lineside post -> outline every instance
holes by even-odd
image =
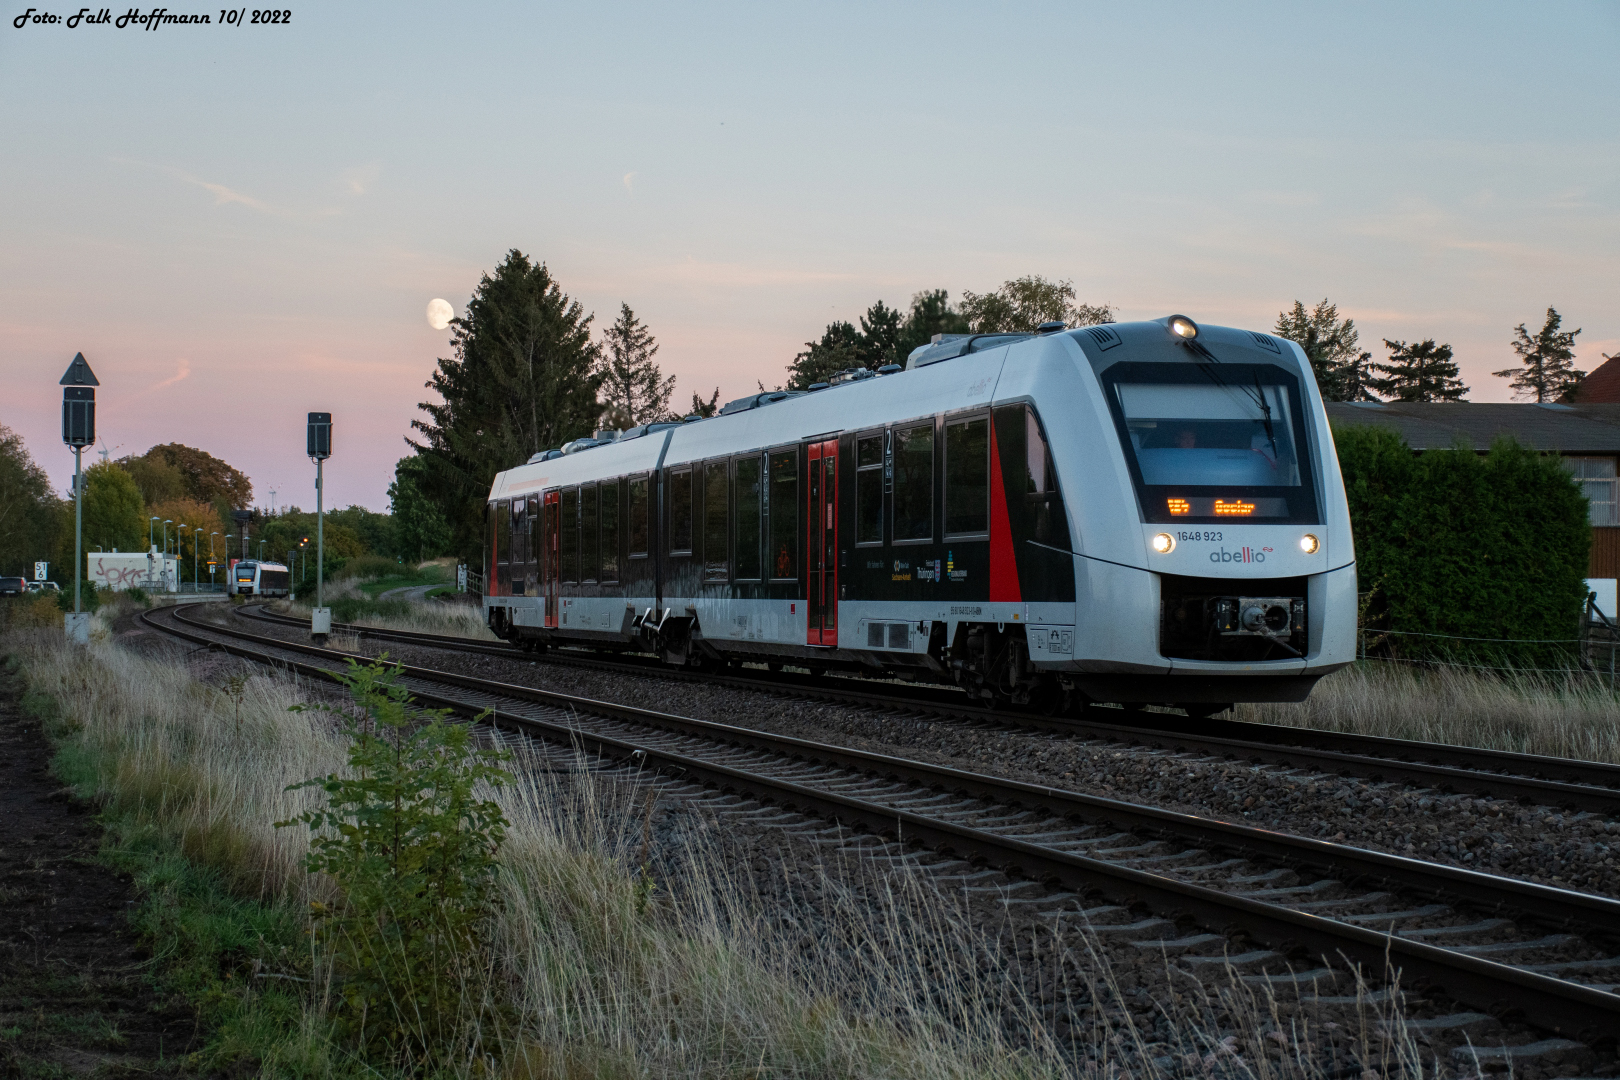
[[[331,455],[331,414],[324,412],[309,412],[307,427],[307,454],[317,465],[316,487],[317,495],[317,589],[316,604],[312,610],[311,635],[316,642],[324,643],[330,632],[331,612],[324,604],[323,588],[324,580],[324,509],[323,470],[324,460]]]
[[[64,617],[65,636],[68,640],[81,644],[88,644],[89,614],[82,610],[82,579],[84,568],[82,533],[83,472],[82,467],[82,449],[95,443],[95,388],[99,383],[82,354],[78,352],[58,384],[64,386],[62,422],[64,443],[73,449],[75,457],[74,491],[75,499],[75,559],[74,610]]]

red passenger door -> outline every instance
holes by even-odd
[[[548,628],[558,627],[560,564],[560,491],[553,490],[543,494],[542,523],[544,555],[541,560],[542,590],[545,597],[544,614],[544,626]]]
[[[837,646],[838,573],[837,568],[837,438],[810,444],[806,547],[808,578],[808,645]]]

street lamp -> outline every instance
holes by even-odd
[[[84,564],[82,546],[82,502],[83,492],[82,449],[95,443],[95,389],[100,384],[81,352],[77,354],[59,382],[64,387],[63,396],[62,431],[64,443],[73,449],[75,460],[74,486],[76,523],[75,532],[75,574],[74,611],[64,617],[64,631],[67,639],[82,644],[88,644],[89,614],[82,611],[81,586]]]
[[[216,530],[210,533],[210,559],[211,591],[215,583],[216,562],[213,539],[216,536],[220,535]]]
[[[202,531],[200,526],[193,528],[194,568],[194,594],[199,592],[199,579],[198,564],[200,552],[200,546],[197,540],[197,533]]]
[[[160,519],[157,515],[152,515],[149,520],[149,549],[147,554],[148,562],[148,571],[146,583],[146,589],[155,589],[155,576],[154,569],[156,550],[155,530],[156,524]]]
[[[312,610],[311,634],[314,639],[323,643],[330,631],[331,611],[323,604],[324,551],[323,464],[331,454],[331,414],[327,412],[309,412],[307,418],[307,454],[317,465],[316,487],[317,495],[317,589],[316,604]]]

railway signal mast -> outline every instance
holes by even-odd
[[[324,551],[323,468],[324,460],[331,456],[331,414],[327,412],[309,412],[307,420],[307,454],[317,465],[316,487],[317,495],[317,587],[316,604],[312,611],[311,634],[316,641],[323,643],[330,632],[331,610],[323,604]]]
[[[88,644],[89,613],[82,611],[81,592],[84,565],[82,543],[82,508],[83,494],[82,449],[95,444],[95,389],[100,384],[81,352],[77,354],[60,381],[63,388],[63,442],[72,448],[75,456],[74,492],[75,496],[75,574],[74,611],[65,615],[64,626],[67,639],[82,644]]]

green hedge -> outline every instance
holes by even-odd
[[[1576,639],[1584,606],[1590,539],[1586,499],[1556,455],[1537,453],[1508,438],[1499,439],[1485,456],[1462,446],[1415,455],[1399,436],[1381,427],[1337,429],[1335,436],[1354,531],[1360,586],[1368,600],[1363,625],[1395,632],[1381,639],[1369,631],[1367,638],[1381,652],[1403,657],[1528,666],[1564,666],[1573,663],[1576,651],[1569,645],[1460,640],[1465,638],[1560,640]]]

